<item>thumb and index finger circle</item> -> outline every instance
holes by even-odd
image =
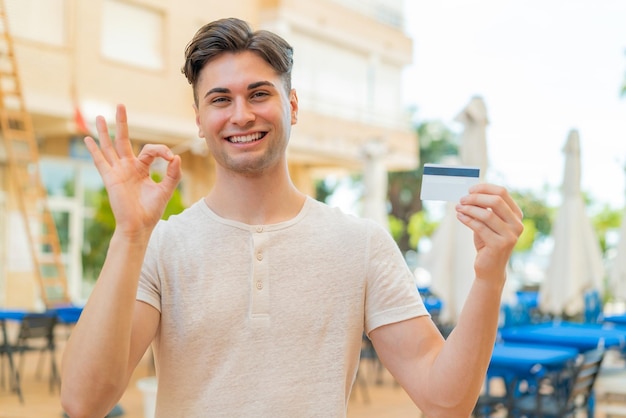
[[[142,148],[137,158],[143,163],[149,166],[158,158],[161,158],[169,162],[174,158],[174,155],[168,147],[164,145],[158,144],[145,144]]]

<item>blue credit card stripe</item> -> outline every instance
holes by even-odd
[[[424,166],[424,170],[423,174],[426,175],[454,176],[461,177],[479,177],[479,169],[475,168],[466,168],[446,167]]]

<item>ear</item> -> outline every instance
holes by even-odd
[[[298,100],[297,93],[295,89],[292,89],[290,93],[290,97],[291,117],[291,125],[295,125],[297,123],[298,105]]]
[[[198,107],[194,102],[193,107],[195,114],[195,121],[196,125],[198,128],[198,136],[201,138],[205,138],[200,121],[199,111]]]

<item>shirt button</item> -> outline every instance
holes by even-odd
[[[257,281],[256,283],[256,287],[258,290],[262,290],[263,286],[263,282],[261,281]]]
[[[261,253],[257,253],[257,256],[256,257],[258,261],[262,261],[263,259],[263,254]]]

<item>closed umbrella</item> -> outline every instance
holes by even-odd
[[[448,203],[442,220],[432,237],[432,249],[423,255],[421,262],[423,267],[431,273],[431,291],[443,300],[443,306],[440,317],[443,322],[456,322],[469,291],[472,283],[474,262],[476,255],[472,231],[457,220],[454,203]],[[474,97],[455,119],[465,126],[460,139],[460,160],[463,165],[479,167],[481,179],[484,178],[488,164],[486,140],[486,128],[488,121],[485,103],[481,97]]]
[[[573,316],[584,312],[584,293],[591,290],[601,291],[604,272],[601,251],[598,240],[590,220],[587,216],[584,201],[580,187],[580,142],[578,130],[571,130],[564,148],[565,158],[565,166],[562,187],[562,203],[558,211],[552,232],[554,245],[544,279],[540,286],[539,298],[541,311],[557,316],[565,315]]]

